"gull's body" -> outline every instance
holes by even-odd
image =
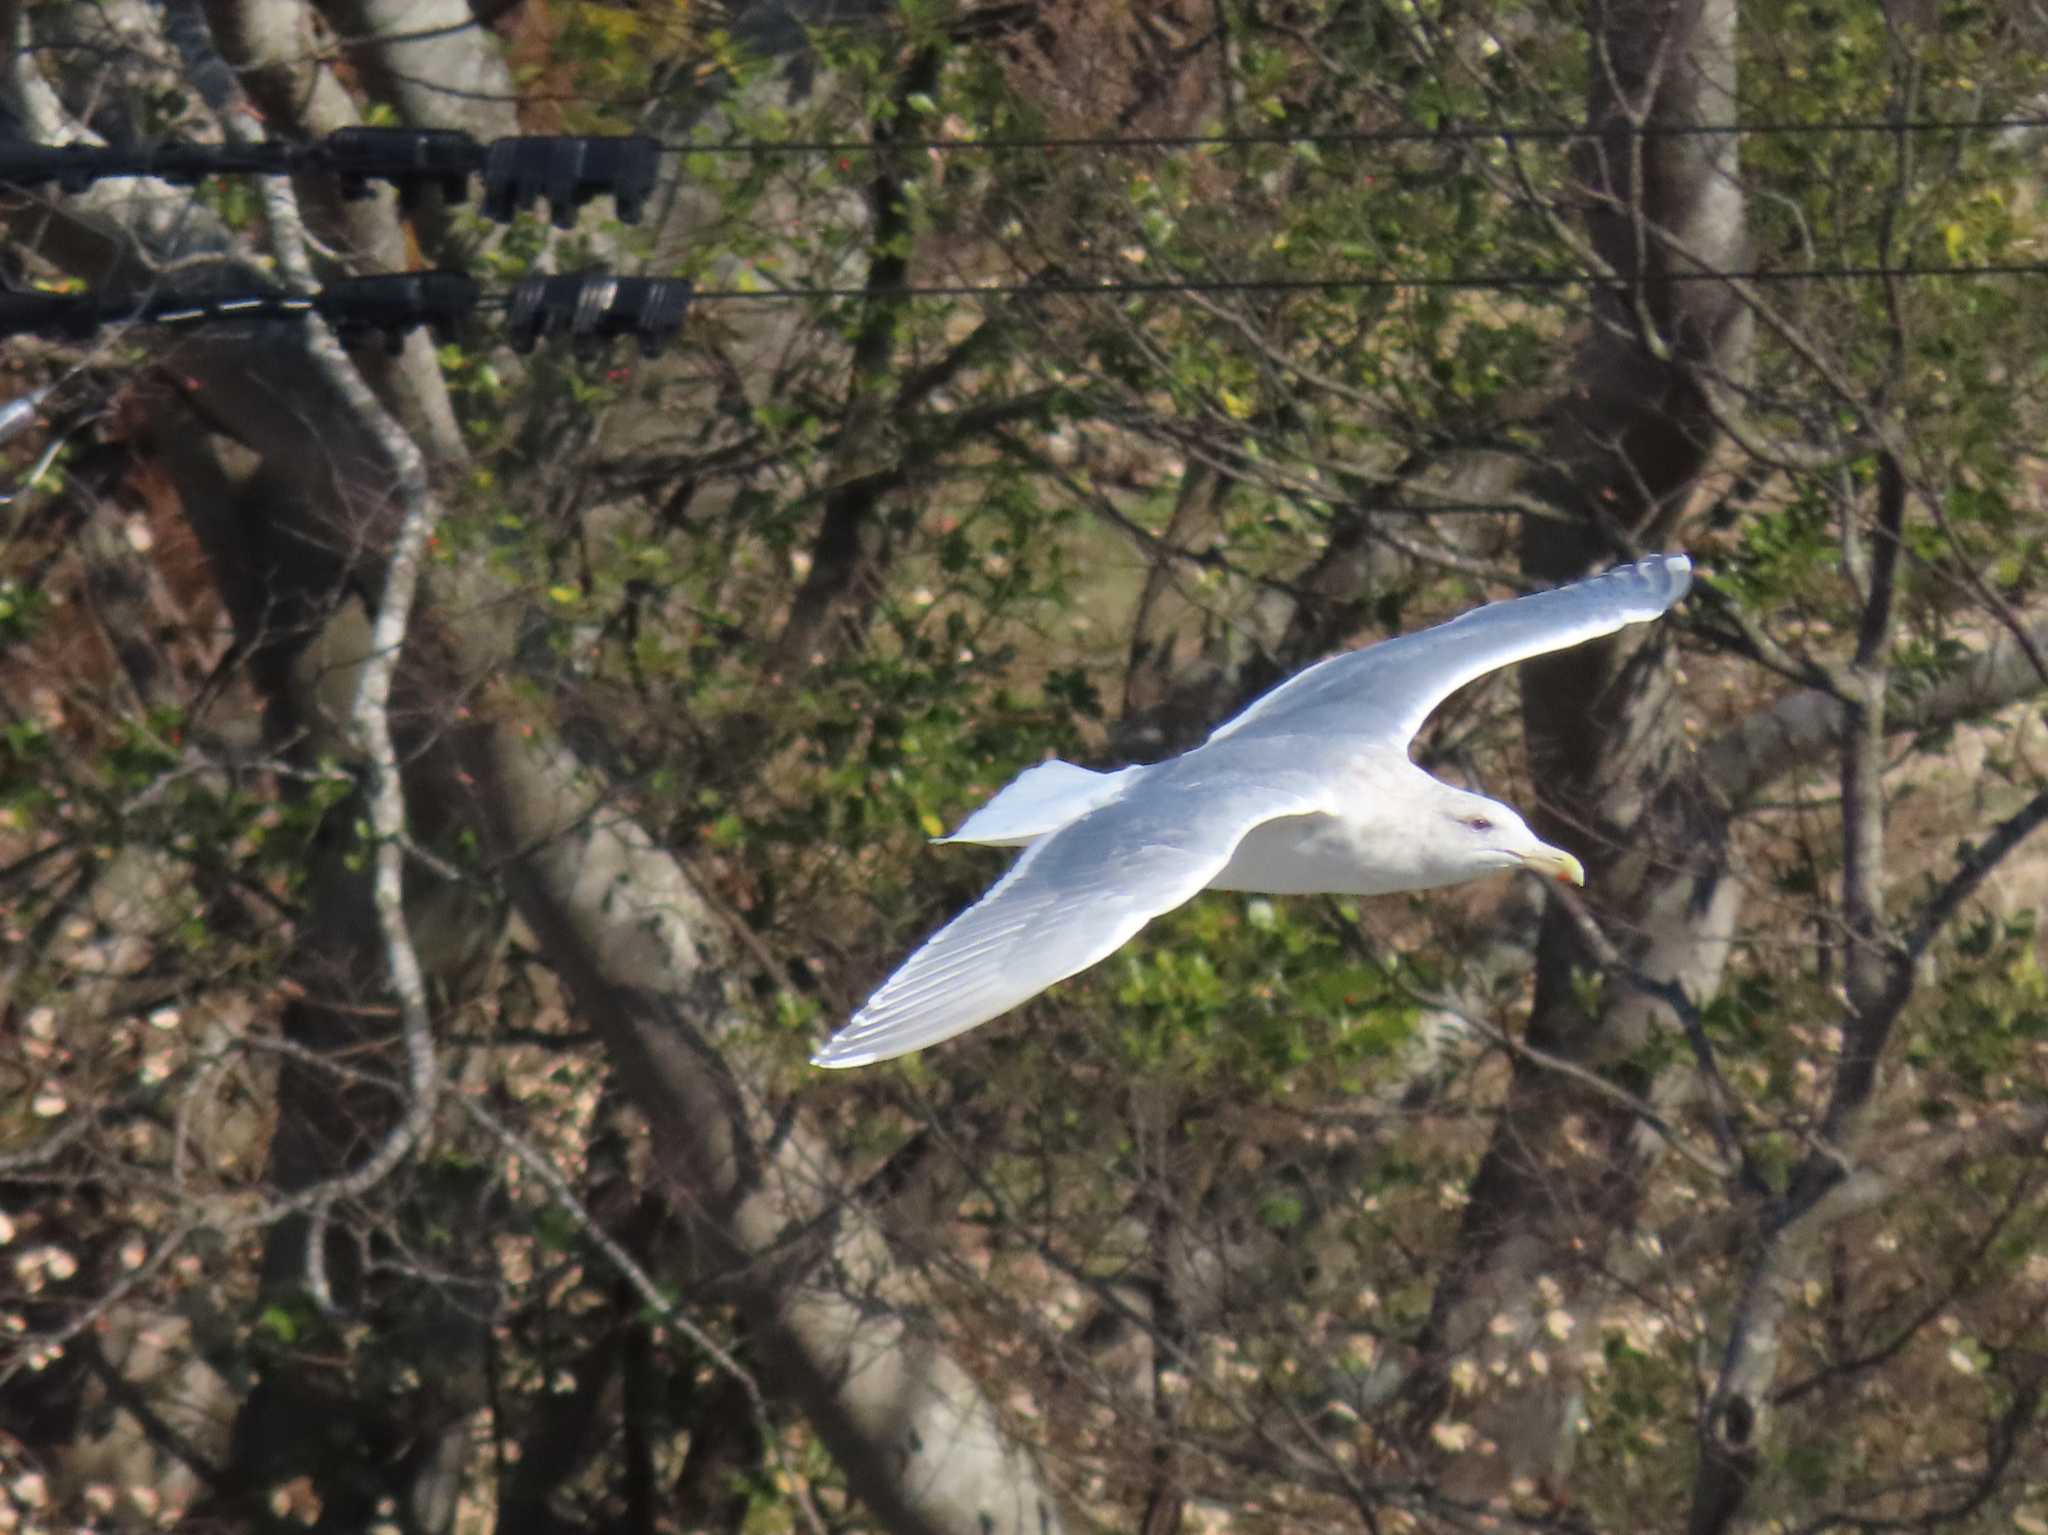
[[[1056,760],[1029,769],[945,840],[1024,847],[1024,853],[992,890],[914,953],[815,1056],[817,1064],[842,1068],[892,1058],[962,1033],[1108,956],[1150,921],[1206,888],[1281,894],[1380,894],[1437,887],[1517,866],[1577,884],[1584,880],[1577,858],[1540,841],[1508,806],[1434,780],[1408,760],[1408,745],[1427,716],[1455,689],[1506,664],[1576,645],[1660,615],[1690,588],[1690,562],[1680,555],[1659,557],[1546,593],[1488,605],[1445,624],[1322,661],[1272,690],[1187,753],[1155,765],[1099,774]]]

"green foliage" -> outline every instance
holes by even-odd
[[[48,613],[47,594],[25,587],[11,578],[0,581],[0,643],[17,644],[25,642],[38,628]]]
[[[1985,915],[1960,930],[1947,962],[1951,971],[1933,1006],[1919,1014],[1905,1045],[1906,1061],[1927,1074],[1928,1087],[1938,1096],[1925,1107],[1943,1119],[1959,1110],[1955,1102],[1941,1103],[1952,1093],[1968,1104],[1994,1101],[2027,1089],[2048,1038],[2048,976],[2042,965],[2037,912],[2027,911],[2007,920]]]
[[[1375,1062],[1382,1062],[1408,1040],[1415,1011],[1406,994],[1379,965],[1360,958],[1338,934],[1309,915],[1283,912],[1269,898],[1206,898],[1154,925],[1154,942],[1126,949],[1110,962],[1115,1030],[1104,1046],[1111,1071],[1134,1076],[1167,1076],[1198,1091],[1233,1096],[1287,1096],[1303,1090],[1361,1092]]]

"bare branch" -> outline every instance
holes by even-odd
[[[1787,774],[1815,764],[1839,744],[1846,721],[1840,700],[1813,689],[1788,695],[1749,716],[1701,748],[1698,759],[1701,784],[1713,796],[1737,810]],[[2048,648],[2048,621],[2027,628],[2025,647],[2009,632],[1967,656],[1931,686],[1892,678],[1883,716],[1888,735],[1930,732],[1986,716],[2040,693],[2043,686],[2031,653]]]
[[[535,1175],[593,1245],[630,1285],[647,1308],[684,1336],[742,1389],[771,1458],[781,1463],[780,1443],[758,1381],[724,1346],[684,1314],[644,1267],[597,1221],[563,1175],[546,1156],[482,1105],[474,1094],[462,1093],[455,1100],[464,1112]],[[817,1535],[824,1535],[825,1527],[800,1476],[784,1467],[786,1482],[807,1526]]]
[[[1521,1061],[1566,1077],[1613,1105],[1638,1118],[1661,1138],[1663,1143],[1701,1171],[1718,1180],[1733,1180],[1737,1168],[1692,1144],[1653,1104],[1581,1065],[1525,1043],[1469,1013],[1458,1011],[1448,1000],[1416,996],[1415,1001],[1455,1018],[1464,1028]]]

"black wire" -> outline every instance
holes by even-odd
[[[1097,282],[1068,278],[986,284],[956,283],[871,288],[860,285],[785,286],[761,290],[696,288],[692,301],[768,302],[819,299],[893,300],[922,297],[1097,296],[1119,297],[1187,293],[1382,291],[1412,289],[1503,291],[1632,286],[1627,280],[1580,271],[1430,276],[1357,276],[1353,277],[1168,279]],[[1673,282],[1781,284],[1835,280],[1866,281],[1890,278],[1918,280],[2048,275],[2048,261],[1937,267],[1860,265],[1797,269],[1674,272],[1643,280],[1644,285]],[[504,301],[486,298],[486,306]]]
[[[1116,150],[1309,145],[1352,145],[1518,141],[1566,143],[1599,139],[1608,131],[1584,126],[1512,124],[1300,133],[1185,134],[1120,137],[1059,136],[866,140],[749,140],[726,143],[664,143],[664,152],[683,154],[766,155],[789,153],[982,152],[1042,152],[1054,150]],[[1828,135],[1960,133],[2048,129],[2048,115],[1973,120],[1917,119],[1901,121],[1858,119],[1721,124],[1617,126],[1614,131],[1641,138],[1734,137],[1794,137]]]
[[[892,301],[919,297],[1150,296],[1193,293],[1389,291],[1407,289],[1502,291],[1629,286],[1621,279],[1578,271],[1430,276],[1371,276],[1304,278],[1185,278],[1106,282],[1061,277],[1029,282],[867,286],[790,286],[761,290],[693,288],[687,301],[780,302],[851,299]],[[456,325],[467,314],[510,309],[512,295],[503,293],[435,302],[414,296],[417,318],[400,318],[389,301],[364,308],[344,287],[324,294],[298,295],[277,291],[249,294],[161,295],[154,302],[82,295],[94,302],[83,308],[76,297],[49,296],[49,313],[37,314],[32,307],[11,317],[6,334],[46,334],[78,338],[82,331],[115,324],[156,324],[184,328],[256,320],[297,319],[314,310],[346,328],[353,314],[361,328],[391,334],[431,320]],[[1675,272],[1653,281],[1776,284],[1825,281],[1972,279],[2048,275],[2048,261],[1935,267],[1877,265],[1775,270]],[[551,283],[604,282],[613,274],[582,273]],[[684,311],[680,306],[658,333],[665,336],[680,328]]]
[[[1184,134],[1117,137],[1063,136],[937,137],[880,141],[860,139],[746,140],[723,143],[658,143],[656,153],[763,157],[794,154],[873,155],[897,151],[939,153],[1042,153],[1073,150],[1125,151],[1321,145],[1346,146],[1484,142],[1566,143],[1597,140],[1610,130],[1640,138],[1812,137],[1825,135],[1971,133],[2048,129],[2048,115],[1973,120],[1919,119],[1896,121],[1869,119],[1685,125],[1617,125],[1613,130],[1558,124],[1461,125],[1306,133]],[[329,167],[331,144],[273,141],[237,146],[170,141],[152,146],[17,146],[15,155],[0,154],[11,182],[87,181],[149,174],[190,181],[226,174],[271,174]],[[423,170],[410,164],[350,163],[348,171],[376,179],[441,179],[449,174],[482,173],[488,145],[468,140],[477,164],[465,167],[452,163]],[[586,142],[610,142],[604,135]]]

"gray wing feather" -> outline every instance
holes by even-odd
[[[885,1060],[940,1042],[1006,1012],[1044,989],[1111,955],[1153,918],[1186,903],[1225,867],[1245,834],[1265,820],[1326,809],[1324,786],[1310,775],[1286,772],[1253,778],[1165,771],[1030,846],[992,890],[920,947],[812,1058],[820,1066],[849,1067]]]
[[[1570,647],[1659,616],[1690,590],[1692,565],[1685,555],[1663,555],[1553,590],[1483,606],[1446,623],[1319,662],[1268,693],[1210,735],[1212,743],[1242,731],[1262,734],[1272,731],[1364,735],[1402,752],[1431,712],[1458,687],[1516,661]],[[1328,710],[1332,718],[1308,726],[1301,716]]]

